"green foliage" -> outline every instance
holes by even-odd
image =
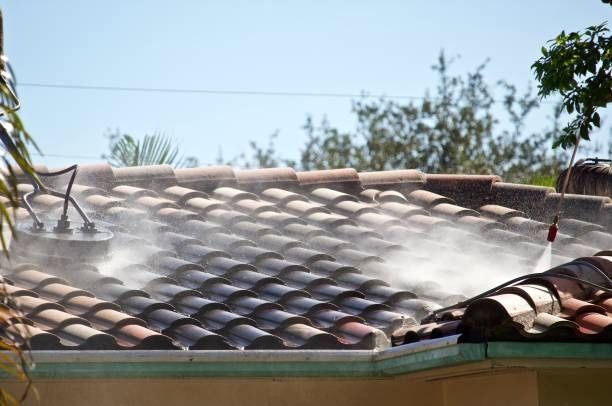
[[[277,157],[276,156],[275,147],[274,143],[280,132],[276,131],[269,136],[268,143],[266,147],[259,146],[255,141],[250,141],[249,146],[251,150],[251,156],[249,157],[244,153],[232,159],[228,164],[240,166],[247,168],[259,167],[260,168],[276,167],[282,165],[295,166],[295,162]],[[223,157],[222,151],[219,149],[219,155],[216,163],[221,164],[225,163]]]
[[[590,131],[595,127],[600,127],[601,118],[598,109],[606,107],[608,103],[612,102],[612,43],[606,23],[595,26],[590,26],[583,32],[562,32],[553,40],[549,41],[549,48],[541,47],[542,57],[531,66],[539,82],[539,95],[543,98],[555,93],[561,94],[563,108],[574,117],[562,130],[560,135],[554,142],[553,147],[561,146],[563,148],[576,144],[578,135],[585,140],[590,140]]]
[[[34,171],[28,149],[28,145],[36,146],[17,112],[20,105],[14,86],[15,78],[7,59],[3,52],[3,18],[0,10],[0,127],[0,140],[9,156],[2,155],[5,172],[0,177],[0,194],[5,200],[0,201],[0,243],[6,255],[9,255],[5,232],[7,225],[14,238],[15,231],[13,221],[13,209],[19,206],[19,195],[17,190],[16,177],[12,166],[9,157],[18,165],[22,172],[30,175],[34,180],[40,184],[39,180]],[[18,399],[4,389],[0,387],[0,405],[11,405],[20,404],[27,398],[32,383],[27,373],[30,364],[25,360],[24,351],[27,347],[28,337],[23,337],[25,341],[25,347],[17,344],[5,330],[0,328],[2,337],[0,341],[0,369],[4,374],[25,384],[25,389]],[[0,313],[3,313],[2,318],[7,320],[15,317],[15,306],[6,306],[12,299],[6,290],[3,282],[0,286]]]
[[[539,100],[530,89],[519,95],[515,86],[502,81],[491,86],[485,79],[486,62],[465,76],[453,75],[448,71],[452,61],[441,52],[437,62],[432,68],[438,74],[438,84],[433,94],[426,93],[422,100],[403,103],[384,99],[372,101],[365,99],[353,101],[353,110],[357,123],[355,130],[343,132],[332,126],[325,116],[318,125],[308,116],[304,128],[308,139],[301,151],[297,167],[304,170],[351,167],[361,171],[406,168],[418,168],[426,172],[478,174],[498,174],[511,181],[523,181],[536,174],[554,176],[566,161],[565,152],[550,150],[549,146],[559,127],[560,108],[554,109],[551,128],[529,134],[525,133],[525,122],[539,105]],[[280,163],[291,165],[295,163],[276,156],[273,142],[275,134],[265,149],[251,142],[253,154],[250,158],[240,157],[244,166],[268,166]],[[503,93],[501,106],[495,106],[494,91]]]
[[[537,173],[523,180],[522,183],[534,185],[539,186],[553,187],[554,189],[556,186],[557,176],[553,175],[541,174]]]
[[[32,138],[26,129],[17,111],[19,104],[12,82],[12,75],[8,72],[8,65],[4,58],[0,62],[0,74],[2,78],[0,82],[0,123],[6,131],[1,131],[0,138],[8,156],[1,156],[6,171],[5,176],[0,176],[0,194],[7,199],[6,203],[0,203],[0,244],[4,253],[8,256],[8,248],[4,233],[5,227],[9,228],[11,235],[14,235],[14,228],[12,210],[19,206],[19,195],[17,191],[16,178],[9,157],[14,161],[23,172],[29,174],[38,182],[38,177],[34,172],[27,145],[32,145],[37,148]]]
[[[118,130],[108,135],[109,141],[109,155],[102,155],[102,159],[107,159],[110,164],[117,167],[166,164],[178,167],[191,167],[198,166],[198,160],[194,157],[189,157],[183,158],[179,156],[180,151],[171,138],[160,133],[156,133],[152,135],[146,135],[141,139],[137,139],[127,134],[120,134]]]

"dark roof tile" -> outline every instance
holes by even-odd
[[[201,296],[201,293],[196,290],[190,289],[175,283],[163,283],[158,282],[154,283],[151,283],[144,289],[151,294],[153,298],[156,298],[173,304],[177,300],[183,297],[188,296]]]
[[[339,203],[344,202],[358,202],[358,199],[354,195],[350,194],[327,188],[318,188],[313,190],[310,194],[314,200],[320,201],[323,204],[336,207]]]
[[[26,315],[40,312],[46,310],[53,309],[63,311],[65,310],[63,306],[57,303],[46,300],[38,297],[30,296],[20,296],[18,297],[13,297],[15,308],[22,312]]]
[[[235,348],[223,337],[198,326],[190,324],[185,324],[172,328],[168,335],[179,343],[182,347],[186,347],[193,350],[227,350]]]
[[[219,209],[215,209],[207,212],[205,216],[207,220],[226,226],[230,226],[238,222],[247,221],[251,221],[250,217],[239,212],[232,210]]]
[[[52,308],[46,309],[38,309],[38,311],[32,312],[28,316],[36,325],[44,330],[54,331],[59,330],[71,324],[76,324],[91,325],[86,320],[66,312],[65,311]]]
[[[308,201],[296,200],[292,200],[285,203],[283,207],[286,211],[292,214],[302,217],[307,217],[312,214],[319,213],[325,213],[329,214],[331,212],[324,205],[315,203]]]
[[[283,206],[290,201],[296,200],[305,201],[309,201],[306,197],[300,194],[287,190],[275,187],[269,188],[262,191],[261,194],[264,198],[268,199],[277,203],[278,205]]]
[[[273,204],[252,199],[243,199],[232,204],[235,209],[244,213],[247,213],[252,216],[262,212],[280,212],[280,209]]]
[[[227,331],[227,330],[240,325],[248,325],[256,328],[256,322],[251,319],[223,309],[211,309],[192,315],[204,323],[206,327],[214,331],[219,332]]]
[[[288,224],[282,227],[282,232],[290,237],[299,239],[308,240],[311,238],[318,236],[331,236],[330,233],[318,227],[309,224],[305,224],[291,223],[293,224]]]
[[[123,184],[140,187],[161,190],[177,184],[177,180],[173,168],[168,165],[151,165],[147,166],[126,167],[116,168],[112,168],[116,184]]]
[[[230,230],[235,233],[256,240],[265,235],[270,234],[275,234],[279,236],[280,232],[274,228],[267,226],[254,223],[250,221],[244,221],[233,224],[230,228]]]
[[[108,220],[115,221],[121,223],[138,224],[138,228],[142,229],[140,222],[146,220],[147,216],[147,212],[143,210],[121,207],[120,202],[111,200],[104,202],[99,202],[102,204],[107,204],[107,206],[102,208],[97,206],[95,209],[104,210],[104,218]]]
[[[349,192],[354,192],[358,193],[361,189],[361,182],[357,171],[351,168],[346,168],[344,169],[338,169],[318,170],[302,172],[297,172],[297,177],[299,182],[302,187],[310,188],[321,187],[331,185],[336,189]]]
[[[231,280],[235,286],[241,287],[246,289],[250,289],[257,290],[260,286],[271,283],[275,283],[284,284],[280,279],[257,272],[250,270],[241,270],[231,274]]]
[[[80,165],[75,178],[75,184],[91,185],[106,190],[111,188],[115,181],[114,171],[110,165],[106,163]]]
[[[204,315],[213,310],[229,310],[229,306],[198,296],[188,295],[179,297],[174,300],[174,304],[178,311],[191,316],[207,324],[207,322],[203,320],[203,315]]]
[[[156,218],[163,222],[173,225],[177,226],[180,224],[190,220],[203,220],[203,217],[196,213],[192,211],[183,209],[179,209],[172,207],[164,207],[159,209],[155,215]]]
[[[158,234],[160,235],[157,238],[157,242],[160,247],[170,249],[181,251],[186,245],[203,245],[202,241],[192,237],[182,234],[174,232],[169,231]]]
[[[293,324],[278,330],[276,334],[296,347],[302,349],[339,349],[344,347],[338,338],[331,334],[306,324]]]
[[[547,194],[556,192],[553,188],[547,187],[527,185],[501,182],[495,182],[492,187],[492,201],[496,204],[513,208],[531,215],[539,214],[538,212],[544,203]]]
[[[210,283],[201,287],[201,289],[207,298],[224,303],[230,303],[238,299],[245,297],[255,297],[257,296],[255,292],[224,283]]]
[[[144,196],[157,197],[158,195],[157,193],[149,189],[141,188],[133,186],[125,185],[120,185],[111,189],[112,194],[116,195],[118,197],[126,199],[135,200],[139,198]]]
[[[213,210],[219,209],[224,207],[224,202],[215,199],[200,197],[193,197],[186,200],[184,204],[187,208],[195,211],[199,213],[204,215],[209,212]]]
[[[387,283],[379,279],[373,278],[369,276],[361,274],[357,272],[344,272],[334,277],[340,286],[345,286],[363,292],[375,286],[388,286]]]
[[[396,170],[369,172],[359,172],[358,176],[363,186],[367,187],[383,189],[388,189],[390,188],[402,190],[411,190],[423,187],[425,183],[425,174],[417,170],[409,169],[405,170]]]
[[[348,322],[337,326],[334,330],[341,340],[343,340],[349,343],[355,348],[372,349],[381,347],[385,347],[389,345],[389,340],[384,332],[371,326],[356,322]]]
[[[499,205],[489,204],[490,205],[485,205],[479,208],[479,211],[483,214],[490,217],[503,221],[507,220],[512,217],[523,217],[524,213],[520,211]]]
[[[88,314],[107,309],[118,310],[121,308],[116,304],[96,298],[88,296],[77,296],[65,299],[61,302],[69,312],[86,318]]]
[[[85,203],[93,209],[103,211],[107,210],[114,207],[120,207],[124,200],[122,199],[104,196],[105,195],[89,195],[84,199]]]
[[[232,327],[227,330],[227,335],[230,340],[235,343],[238,347],[248,349],[284,349],[286,348],[282,340],[278,337],[252,326],[244,324],[242,324]]]
[[[306,221],[324,228],[331,229],[344,225],[357,225],[355,221],[348,218],[344,216],[322,212],[318,212],[310,214],[303,217]]]
[[[256,190],[262,190],[271,186],[292,188],[298,186],[298,178],[295,172],[292,168],[284,168],[265,168],[240,170],[236,171],[236,179],[240,185],[248,185],[249,188]]]
[[[93,328],[83,324],[71,324],[62,327],[54,332],[60,339],[61,344],[70,347],[74,346],[80,349],[112,350],[117,349],[117,343],[115,337],[109,334],[101,332]]]
[[[286,226],[290,224],[306,224],[305,221],[295,216],[284,213],[279,213],[266,211],[266,212],[257,213],[254,216],[260,223],[277,227],[282,227]]]
[[[254,246],[249,246],[246,245],[242,246],[236,247],[231,250],[231,254],[233,258],[245,261],[250,264],[254,265],[259,263],[267,259],[275,258],[276,259],[283,259],[282,255],[276,252],[268,250]]]
[[[108,283],[96,286],[92,289],[96,296],[102,299],[111,301],[112,302],[121,301],[128,298],[141,296],[142,297],[150,297],[147,293],[141,290],[137,289],[130,288],[123,285],[112,283]]]
[[[21,323],[13,324],[7,327],[5,333],[12,341],[21,346],[26,345],[33,350],[56,350],[61,348],[60,340],[57,335],[47,332],[35,326]]]
[[[363,238],[383,238],[383,235],[368,228],[349,224],[341,225],[333,229],[333,233],[339,237],[347,239],[349,241],[354,241]]]
[[[454,199],[461,199],[465,205],[472,207],[476,207],[481,205],[487,201],[491,193],[492,187],[502,179],[494,175],[468,175],[446,174],[427,174],[425,188],[428,190],[444,195]]]
[[[357,217],[362,214],[369,213],[379,213],[378,209],[363,202],[349,201],[340,201],[334,205],[334,209],[352,218]]]
[[[206,271],[215,275],[220,276],[227,277],[236,272],[244,270],[256,271],[257,270],[254,266],[240,262],[230,258],[222,257],[215,257],[208,262],[205,267]]]
[[[182,248],[180,252],[181,253],[181,257],[187,260],[196,264],[205,264],[213,258],[218,257],[226,257],[228,258],[232,256],[224,251],[209,247],[206,247],[198,245],[189,245]]]
[[[170,199],[177,201],[179,205],[184,205],[187,200],[194,198],[208,198],[208,195],[204,192],[188,188],[181,186],[171,186],[163,190],[163,195]]]
[[[122,310],[133,316],[140,317],[150,312],[162,309],[173,311],[173,307],[171,304],[163,302],[159,300],[153,299],[147,296],[139,296],[135,295],[133,296],[125,297],[119,301]]]
[[[114,334],[117,339],[117,343],[123,348],[138,349],[162,350],[175,349],[179,349],[174,344],[171,338],[144,327],[134,324],[130,324],[117,329]]]
[[[244,199],[255,200],[257,201],[258,199],[257,195],[234,188],[230,187],[221,187],[214,190],[213,196],[218,199],[228,202],[231,204]]]
[[[206,166],[208,167],[186,168],[179,168],[174,171],[178,185],[201,191],[211,191],[221,185],[232,185],[236,183],[236,178],[233,169],[228,166]]]
[[[265,308],[256,310],[254,313],[254,317],[261,329],[269,330],[280,329],[284,329],[291,325],[297,324],[312,325],[308,318],[289,313],[279,308],[271,308],[265,307]]]
[[[127,325],[138,325],[146,327],[146,323],[141,319],[134,317],[113,309],[104,309],[93,312],[90,312],[87,318],[93,325],[97,329],[103,331],[115,330]]]
[[[406,218],[418,214],[423,215],[427,215],[430,213],[421,207],[407,202],[387,201],[389,202],[384,202],[379,205],[380,209],[385,212],[396,217],[401,218]]]
[[[416,190],[411,192],[407,195],[408,199],[412,201],[421,206],[428,208],[435,205],[444,203],[451,204],[455,204],[454,200],[444,196],[425,190]]]
[[[208,235],[213,234],[223,233],[228,231],[226,228],[218,224],[213,223],[199,220],[187,220],[182,226],[182,230],[187,234],[192,236],[201,238]]]
[[[603,249],[607,247],[612,247],[612,234],[606,232],[598,231],[589,231],[582,235],[581,238],[589,243],[595,247],[600,248],[598,249]]]
[[[353,315],[321,305],[322,306],[313,306],[308,313],[308,317],[312,320],[315,326],[324,329],[332,330],[347,323],[356,323],[360,324],[363,323],[363,319],[357,316]]]
[[[167,334],[178,326],[189,325],[201,326],[200,322],[193,318],[185,316],[172,310],[166,309],[157,309],[143,314],[143,318],[147,321],[149,327],[164,334]]]
[[[11,279],[26,288],[35,289],[53,283],[67,283],[65,280],[56,276],[37,270],[35,266],[25,267],[18,270],[11,275]]]
[[[360,223],[373,228],[379,230],[394,226],[400,226],[404,223],[395,217],[380,213],[374,212],[368,212],[366,213],[362,213],[356,216],[356,218]]]
[[[270,284],[259,286],[257,292],[262,299],[269,300],[269,301],[282,303],[284,305],[290,300],[294,298],[308,298],[311,296],[307,292],[288,286],[275,283],[270,283]]]
[[[313,262],[308,265],[313,272],[334,278],[337,278],[341,275],[348,273],[352,273],[359,272],[357,268],[338,262],[326,259],[322,259]]]
[[[430,206],[430,210],[432,214],[440,215],[446,217],[453,217],[474,216],[478,217],[480,215],[477,211],[469,209],[456,205],[448,203],[440,203]]]
[[[36,289],[35,290],[40,296],[52,300],[65,300],[77,296],[89,296],[93,297],[94,295],[90,292],[73,287],[66,284],[58,283],[50,283]]]

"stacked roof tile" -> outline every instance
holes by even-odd
[[[53,258],[22,246],[0,268],[13,312],[3,320],[4,334],[18,341],[29,340],[32,349],[325,349],[379,348],[458,333],[467,341],[503,339],[538,340],[612,340],[612,297],[594,287],[557,276],[560,271],[607,287],[612,269],[612,237],[612,200],[604,196],[566,195],[559,236],[553,248],[553,265],[565,264],[549,276],[534,278],[501,290],[463,307],[427,317],[433,310],[467,299],[455,282],[470,276],[471,261],[477,254],[491,271],[489,286],[533,270],[533,262],[542,253],[549,221],[560,197],[554,189],[505,183],[493,176],[427,175],[415,170],[359,173],[352,169],[300,172],[287,168],[236,170],[226,166],[179,169],[163,166],[112,168],[106,164],[81,167],[72,193],[97,223],[115,233],[109,259],[85,262],[76,255],[66,258]],[[46,194],[33,198],[34,209],[49,219],[57,219],[63,200]],[[493,272],[502,264],[515,273],[506,275]],[[24,209],[16,210],[19,221],[30,221]],[[23,183],[21,193],[32,189]]]

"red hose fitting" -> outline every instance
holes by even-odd
[[[556,223],[552,223],[549,228],[547,239],[548,241],[552,243],[555,239],[557,235],[558,229],[558,227]]]
[[[549,228],[547,239],[550,243],[554,242],[556,238],[558,230],[559,214],[555,215],[552,223]]]

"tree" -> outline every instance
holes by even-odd
[[[554,93],[562,94],[562,107],[574,117],[562,130],[552,146],[565,148],[576,144],[579,137],[586,140],[590,140],[590,133],[594,126],[599,128],[601,120],[598,110],[606,107],[608,103],[612,102],[612,40],[605,22],[599,25],[589,27],[583,32],[571,32],[567,34],[563,31],[553,40],[549,40],[550,48],[542,47],[541,51],[543,56],[534,63],[532,67],[539,82],[538,93],[543,99]]]
[[[545,183],[551,185],[566,159],[565,151],[552,151],[548,146],[559,130],[560,108],[553,109],[551,126],[538,132],[525,134],[525,122],[540,105],[538,97],[529,88],[521,95],[515,86],[501,80],[492,86],[484,78],[487,61],[465,76],[451,75],[449,70],[452,63],[441,51],[437,63],[431,68],[438,74],[438,84],[433,94],[427,92],[421,100],[404,103],[385,99],[371,101],[365,98],[352,102],[357,124],[355,131],[341,131],[331,125],[325,116],[317,126],[310,116],[303,127],[308,138],[300,153],[298,164],[276,156],[271,137],[268,148],[262,148],[252,141],[251,146],[253,154],[249,157],[241,156],[236,162],[248,166],[260,166],[280,162],[306,170],[345,167],[352,167],[358,170],[384,170],[402,168],[418,168],[427,172],[444,172],[474,174],[498,174],[511,181],[529,181],[536,177],[545,178]],[[501,92],[502,116],[494,105],[497,101],[494,97],[494,91]]]
[[[34,170],[28,150],[28,145],[32,145],[37,148],[32,138],[25,128],[23,123],[17,111],[21,105],[15,89],[15,76],[3,51],[3,18],[0,10],[0,140],[9,156],[2,154],[5,172],[0,177],[0,194],[5,199],[0,201],[0,242],[5,255],[9,255],[4,227],[9,227],[10,234],[14,237],[15,231],[11,209],[15,209],[19,204],[19,198],[15,173],[10,158],[17,164],[21,171],[27,174],[43,188]],[[25,389],[18,400],[7,391],[0,387],[0,405],[19,404],[25,400],[31,388],[31,381],[27,373],[28,365],[24,356],[24,352],[27,348],[18,345],[4,328],[0,328],[0,333],[3,337],[0,341],[0,350],[4,352],[0,365],[3,372],[10,377],[25,383]],[[3,281],[0,285],[0,311],[4,320],[10,320],[18,316],[13,309],[17,308],[13,299],[7,292]],[[28,337],[24,337],[27,346]]]
[[[141,139],[136,139],[130,135],[126,134],[121,135],[118,130],[108,135],[109,141],[109,155],[102,155],[102,159],[107,159],[110,164],[114,166],[134,166],[164,164],[172,165],[178,167],[193,167],[198,166],[198,160],[194,157],[186,157],[184,158],[179,156],[179,148],[174,143],[172,139],[160,133],[156,133],[152,135],[146,135]]]

